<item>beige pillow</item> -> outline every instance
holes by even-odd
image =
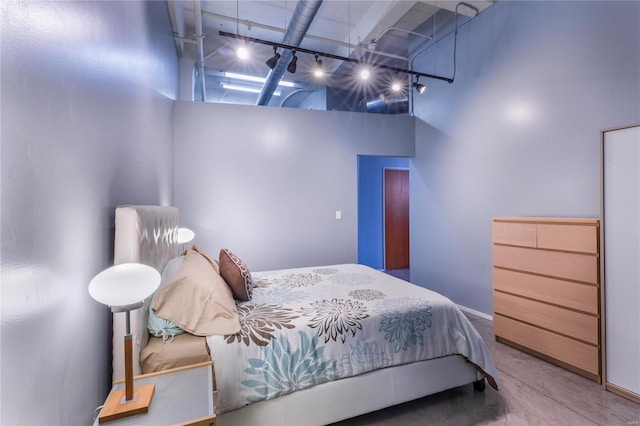
[[[219,267],[218,263],[213,260],[208,253],[207,253],[203,250],[200,249],[194,245],[192,245],[192,247],[188,250],[192,250],[195,251],[205,257],[208,262],[210,263],[217,273],[219,273]]]
[[[234,297],[241,301],[251,301],[253,288],[251,275],[249,270],[244,262],[228,249],[221,249],[219,256],[219,269],[221,275],[230,286]]]
[[[189,249],[186,254],[186,258],[171,280],[159,290],[151,307],[157,316],[168,319],[181,328],[190,333],[200,336],[237,334],[240,330],[240,324],[238,314],[232,292],[226,282],[217,272],[212,265],[210,258],[193,249]]]
[[[143,347],[140,353],[140,362],[143,374],[159,371],[210,361],[211,359],[206,342],[206,338],[201,336],[196,336],[189,333],[173,336],[172,340],[165,342],[162,338],[151,336],[147,345]]]

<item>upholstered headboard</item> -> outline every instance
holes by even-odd
[[[128,263],[130,262],[146,264],[155,268],[161,273],[165,264],[177,255],[177,240],[179,217],[178,209],[174,207],[154,206],[130,206],[117,206],[115,217],[114,264]],[[139,358],[140,349],[148,342],[147,321],[150,300],[146,300],[142,308],[135,310],[131,312],[131,329],[134,347],[134,374],[141,374]],[[122,379],[124,375],[124,351],[125,313],[115,313],[113,317],[113,380]]]

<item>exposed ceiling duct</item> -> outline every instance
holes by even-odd
[[[204,48],[203,41],[204,37],[202,23],[202,18],[200,0],[194,0],[194,13],[195,33],[196,45],[197,75],[196,86],[197,90],[200,94],[201,101],[206,102],[205,72]]]
[[[316,14],[322,3],[322,0],[301,0],[297,5],[286,32],[283,38],[283,44],[294,46],[299,46],[308,30]],[[284,49],[279,49],[280,57],[276,65],[268,74],[264,85],[260,93],[256,105],[267,105],[282,78],[293,55],[292,51]]]
[[[305,34],[305,39],[318,41],[334,45],[351,49],[367,49],[377,55],[398,59],[406,60],[405,56],[379,51],[372,51],[367,43],[353,44],[342,41],[310,34]],[[239,20],[235,17],[215,13],[202,10],[202,14],[209,17],[216,18],[223,21],[227,21],[242,24],[249,30],[253,28],[260,28],[275,32],[286,33],[286,29],[271,25],[263,24],[259,22],[248,20]],[[173,37],[178,41],[185,41],[182,37]],[[186,42],[190,42],[193,40],[186,40]],[[392,29],[397,27],[388,27]]]

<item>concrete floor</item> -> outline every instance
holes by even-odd
[[[564,425],[618,425],[627,426],[640,424],[640,405],[603,390],[602,386],[585,378],[495,341],[491,321],[468,314],[470,320],[483,337],[493,355],[500,377],[500,391],[496,392],[488,386],[483,393],[474,392],[472,385],[465,386],[337,423],[336,426],[369,425],[402,426],[409,425]]]

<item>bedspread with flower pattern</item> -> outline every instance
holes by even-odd
[[[253,273],[255,287],[251,301],[237,303],[242,330],[236,335],[206,337],[214,361],[218,393],[217,411],[221,413],[255,402],[272,398],[329,381],[352,376],[385,367],[456,354],[462,355],[486,375],[490,384],[496,388],[497,375],[492,358],[479,334],[458,308],[444,296],[362,265],[351,264]]]

